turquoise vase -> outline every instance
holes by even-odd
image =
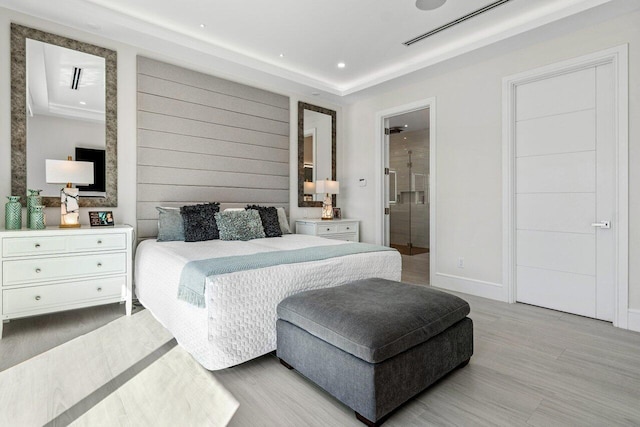
[[[5,229],[10,230],[18,230],[22,228],[22,206],[19,201],[20,196],[8,196],[9,202],[6,203],[5,208]]]
[[[27,206],[27,227],[31,229],[39,229],[32,226],[31,219],[31,214],[33,206],[38,206],[42,205],[42,198],[40,195],[41,190],[36,190],[28,189]]]
[[[44,206],[40,205],[31,206],[31,210],[29,214],[29,220],[30,228],[35,230],[44,229],[46,226],[45,221]]]

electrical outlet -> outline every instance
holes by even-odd
[[[458,259],[457,266],[458,268],[463,269],[464,269],[464,259],[463,257],[459,257]]]

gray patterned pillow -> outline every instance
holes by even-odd
[[[231,211],[219,212],[215,214],[216,222],[219,230],[220,240],[242,240],[244,241],[259,238],[264,238],[265,234],[258,211],[254,210],[246,210],[242,211]]]
[[[279,222],[277,209],[274,207],[268,207],[256,205],[248,205],[246,208],[247,210],[252,209],[258,211],[263,227],[266,237],[282,237],[282,231]]]
[[[219,235],[218,228],[215,221],[214,214],[219,211],[219,202],[213,203],[182,206],[180,210],[184,225],[185,242],[192,242],[218,239]]]
[[[165,207],[156,207],[159,213],[158,224],[158,232],[157,241],[161,242],[166,241],[183,241],[185,240],[183,220],[179,208]]]

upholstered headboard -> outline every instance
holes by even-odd
[[[281,95],[143,57],[137,57],[137,236],[142,239],[157,236],[157,206],[178,206],[202,202],[220,201],[222,209],[256,203],[289,208],[289,98]]]

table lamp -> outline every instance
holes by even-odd
[[[322,180],[316,181],[316,194],[325,194],[322,210],[321,220],[333,220],[332,194],[339,194],[339,182],[330,180],[327,178],[326,180]]]
[[[73,161],[71,156],[68,156],[68,160],[58,160],[46,159],[46,182],[54,184],[66,184],[66,187],[62,188],[60,193],[61,201],[61,213],[60,228],[71,228],[80,227],[79,218],[79,189],[72,187],[72,184],[89,185],[94,183],[94,167],[93,162]]]

